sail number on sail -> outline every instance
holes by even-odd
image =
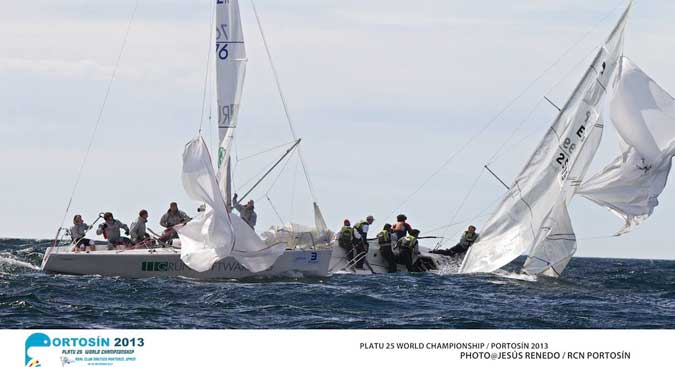
[[[594,114],[589,110],[585,112],[585,117],[582,123],[576,129],[574,126],[570,126],[570,136],[566,137],[559,146],[560,150],[555,160],[555,161],[561,168],[561,181],[564,181],[567,177],[570,171],[570,158],[577,153],[578,147],[584,143],[587,129],[586,126],[591,120]]]

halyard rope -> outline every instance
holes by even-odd
[[[624,2],[622,1],[602,18],[593,25],[590,30],[585,33],[569,47],[548,67],[511,100],[492,118],[476,133],[473,135],[458,149],[449,155],[448,158],[409,195],[395,208],[391,212],[389,216],[393,215],[412,199],[417,194],[452,161],[460,153],[472,144],[471,143],[482,135],[490,127],[508,110],[534,86],[538,82],[550,71],[561,62],[564,57],[566,56],[591,34],[595,31],[596,28],[613,14]]]
[[[114,66],[112,74],[107,86],[103,101],[99,111],[97,119],[86,149],[84,157],[79,168],[73,188],[61,221],[60,227],[63,227],[66,218],[68,214],[74,197],[90,154],[97,132],[102,120],[103,115],[111,90],[112,85],[115,79],[118,70],[122,55],[126,46],[131,27],[136,15],[140,0],[136,0],[134,6],[130,19],[127,25],[120,50]]]

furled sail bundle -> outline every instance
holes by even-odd
[[[621,154],[602,170],[582,184],[578,193],[601,206],[605,207],[624,220],[625,224],[618,234],[626,233],[651,215],[658,202],[658,197],[664,189],[671,167],[672,158],[675,153],[675,100],[629,59],[623,57],[620,81],[610,105],[611,120],[619,136]]]
[[[233,256],[238,262],[252,272],[258,272],[268,269],[285,250],[285,244],[269,246],[263,242],[253,230],[237,215],[229,212],[217,182],[208,150],[201,136],[189,142],[186,146],[183,156],[183,171],[182,175],[184,189],[191,199],[205,204],[205,211],[201,212],[187,224],[177,229],[181,242],[181,260],[191,268],[197,271],[208,271],[215,262],[229,256]]]
[[[562,271],[576,249],[576,242],[566,207],[583,179],[600,142],[603,125],[600,119],[601,104],[613,80],[622,54],[624,33],[629,6],[610,35],[541,142],[511,187],[506,196],[485,226],[478,241],[470,249],[464,259],[460,272],[465,273],[494,271],[509,263],[517,257],[528,252],[530,256],[525,265],[525,271],[537,274],[557,275]]]

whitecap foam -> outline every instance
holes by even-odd
[[[22,267],[34,270],[40,270],[40,267],[33,264],[16,259],[12,257],[9,257],[6,253],[4,254],[0,254],[0,266],[5,265],[5,264],[9,266],[16,267]]]
[[[509,272],[499,269],[495,271],[494,270],[493,274],[504,278],[519,280],[534,282],[538,281],[537,280],[537,276],[535,275],[526,274],[522,273],[515,273]]]

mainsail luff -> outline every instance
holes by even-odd
[[[226,201],[227,206],[231,207],[232,190],[231,185],[232,178],[230,154],[235,131],[238,121],[238,115],[246,68],[247,59],[240,14],[238,0],[216,0],[216,66],[218,118],[219,143],[218,158],[218,179],[220,188]]]
[[[599,142],[599,138],[593,138],[595,129],[603,124],[597,124],[600,115],[597,107],[604,96],[622,52],[623,32],[630,8],[630,4],[599,52],[539,145],[515,181],[504,200],[485,226],[478,242],[473,245],[465,257],[460,273],[493,271],[507,264],[527,250],[531,253],[551,235],[558,231],[547,223],[547,219],[554,213],[566,213],[566,208],[558,208],[568,202],[586,171]],[[565,223],[565,218],[558,218],[552,223]],[[567,246],[573,252],[576,246]],[[594,144],[585,148],[589,141]],[[580,155],[584,161],[579,161]]]

